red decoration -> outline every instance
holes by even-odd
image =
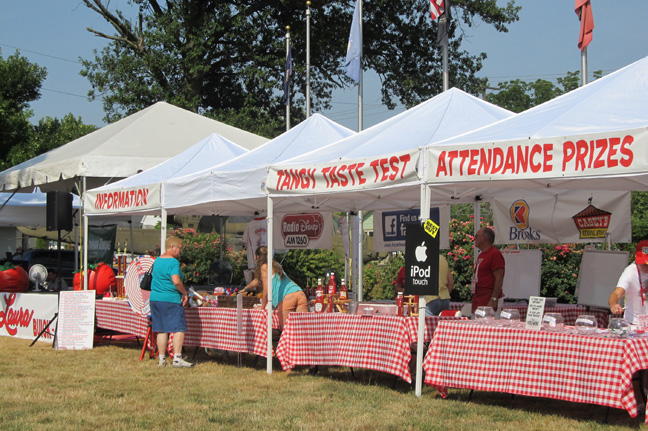
[[[95,266],[90,266],[88,280],[88,290],[95,290],[97,295],[105,295],[110,292],[116,293],[116,288],[117,284],[115,275],[113,269],[104,263],[100,263]],[[82,272],[79,272],[74,275],[73,285],[75,290],[83,290],[83,281]]]
[[[0,271],[0,291],[5,292],[26,292],[29,286],[29,280],[27,272],[21,266],[16,266],[16,267]]]

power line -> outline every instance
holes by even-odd
[[[56,56],[26,49],[21,48],[6,44],[0,42],[0,46],[3,46],[19,50],[21,52],[27,52],[59,60],[77,64],[82,64],[78,62],[78,61],[66,59],[61,57]]]

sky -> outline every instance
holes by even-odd
[[[84,123],[104,126],[102,102],[98,100],[90,102],[86,96],[91,84],[78,73],[83,69],[77,58],[92,59],[94,49],[99,50],[109,42],[88,32],[86,26],[112,34],[112,29],[99,15],[89,9],[79,0],[0,0],[0,51],[4,59],[17,50],[30,61],[47,68],[48,74],[41,91],[41,98],[30,105],[34,112],[32,122],[46,116],[61,118],[69,113],[82,117]],[[478,21],[472,27],[462,26],[461,31],[465,33],[462,49],[472,54],[485,52],[488,56],[478,76],[488,77],[491,85],[496,86],[498,82],[516,79],[530,81],[541,79],[553,81],[571,71],[581,71],[581,54],[577,46],[579,22],[574,10],[574,0],[516,0],[516,4],[522,7],[519,21],[509,26],[509,33],[499,33],[492,26]],[[644,24],[648,16],[648,0],[591,0],[595,27],[592,42],[588,48],[588,68],[590,79],[593,71],[601,70],[608,74],[648,55],[648,27]],[[390,111],[381,103],[379,77],[374,73],[369,72],[364,74],[364,129],[405,110],[402,106]],[[321,113],[354,131],[358,128],[357,107],[358,91],[356,86],[333,92],[332,109]],[[117,5],[126,6],[126,0],[112,1],[111,10]],[[498,0],[498,5],[503,6],[507,1]],[[316,29],[312,29],[312,37],[316,36]],[[344,35],[345,45],[348,35]]]

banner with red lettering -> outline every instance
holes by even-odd
[[[107,214],[158,209],[161,207],[161,185],[157,183],[151,185],[120,189],[108,191],[90,190],[86,193],[86,198],[84,204],[85,211],[89,214]]]
[[[20,293],[0,293],[0,336],[11,336],[16,338],[29,339],[35,339],[46,326],[58,311],[58,295],[52,294]],[[47,332],[40,337],[38,341],[52,342],[56,324],[55,320]]]
[[[496,236],[496,243],[501,244],[581,243],[604,242],[609,234],[611,242],[631,243],[631,201],[630,192],[610,192],[567,191],[537,192],[510,190],[499,196],[490,199]]]
[[[342,160],[334,162],[304,166],[276,166],[270,167],[267,180],[266,187],[270,194],[301,194],[324,193],[365,189],[398,185],[418,181],[417,166],[419,154],[419,149],[397,153],[374,158],[370,158],[351,160]]]
[[[426,179],[427,183],[476,181],[483,180],[505,180],[547,178],[563,178],[586,177],[602,175],[620,175],[636,173],[645,173],[648,169],[648,130],[644,128],[630,130],[583,135],[574,137],[535,139],[478,144],[428,146],[426,156]]]
[[[278,214],[274,214],[273,231],[273,245],[275,249],[330,249],[333,247],[332,238],[332,212],[315,211],[308,213],[300,213]]]

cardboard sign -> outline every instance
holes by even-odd
[[[57,312],[59,300],[57,294],[21,293],[12,293],[4,292],[0,294],[0,336],[8,336],[25,339],[34,339],[47,325]],[[51,342],[56,325],[56,323],[50,326],[48,331],[41,336],[38,341]]]
[[[419,223],[409,223],[406,228],[405,281],[405,295],[438,295],[439,267],[439,236],[434,237],[427,233],[424,227]]]
[[[648,330],[648,315],[639,315],[637,316],[636,317],[637,325],[637,329],[644,332]]]
[[[525,328],[528,330],[540,330],[542,327],[542,321],[544,313],[545,303],[546,298],[542,297],[531,296],[529,299],[529,303],[527,311],[526,321]]]

